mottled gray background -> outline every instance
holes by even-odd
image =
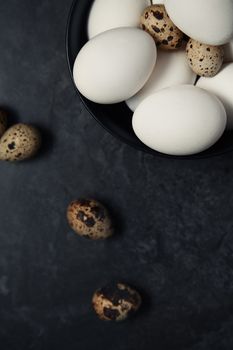
[[[195,161],[163,159],[140,153],[121,143],[105,132],[87,113],[80,102],[69,77],[64,48],[65,27],[71,0],[0,0],[0,105],[7,107],[11,112],[10,122],[20,121],[32,123],[40,127],[43,133],[44,145],[41,154],[34,160],[18,164],[0,163],[0,350],[54,349],[83,350],[101,349],[120,350],[233,350],[233,237],[232,233],[233,203],[233,153],[210,159]],[[68,227],[65,214],[67,205],[71,200],[81,196],[97,197],[111,208],[117,220],[118,228],[116,237],[105,242],[89,242],[74,235]],[[92,311],[90,301],[94,290],[106,282],[117,278],[134,285],[143,293],[144,306],[138,316],[128,322],[120,324],[104,323],[98,320]]]

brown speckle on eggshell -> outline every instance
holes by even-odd
[[[141,297],[139,293],[134,289],[123,283],[112,283],[98,290],[94,293],[92,301],[93,307],[96,313],[101,320],[112,321],[121,321],[125,320],[132,314],[136,312],[139,308],[141,304]]]
[[[91,199],[79,199],[81,200],[76,200],[70,203],[67,210],[67,219],[69,224],[74,231],[81,236],[95,240],[109,238],[113,233],[113,226],[112,221],[108,212],[106,208],[99,202],[95,200]]]
[[[184,35],[174,24],[171,20],[166,11],[165,7],[162,5],[151,5],[145,9],[141,17],[141,28],[150,34],[154,39],[156,43],[160,48],[170,50],[178,49],[182,46],[182,42]]]
[[[216,75],[220,70],[223,63],[224,55],[224,50],[222,46],[213,46],[204,44],[197,41],[193,39],[190,39],[187,44],[186,48],[186,52],[189,65],[196,74],[200,76],[207,77],[212,77]]]
[[[1,109],[0,110],[0,137],[2,137],[2,136],[5,132],[7,128],[7,119],[8,113],[5,111]]]
[[[40,134],[36,128],[30,125],[22,124],[15,124],[5,132],[0,141],[0,160],[11,161],[21,161],[30,158],[36,154],[39,148],[41,143],[41,139]]]

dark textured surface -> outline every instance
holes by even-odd
[[[99,127],[83,108],[71,83],[67,68],[64,47],[65,26],[71,1],[53,0],[0,0],[0,105],[8,107],[12,112],[11,122],[17,121],[33,123],[43,130],[44,146],[39,157],[32,161],[19,164],[0,163],[0,350],[55,349],[102,350],[233,350],[233,238],[232,234],[233,202],[232,186],[233,182],[233,154],[201,161],[185,161],[161,159],[140,153],[122,144]],[[96,197],[111,207],[118,222],[118,233],[116,237],[105,242],[90,242],[76,236],[68,227],[65,214],[68,203],[75,198],[84,196]],[[120,279],[137,287],[144,295],[144,306],[138,316],[126,323],[114,324],[99,321],[91,309],[91,298],[95,289],[112,279]]]

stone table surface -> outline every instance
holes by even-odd
[[[0,350],[30,349],[43,350],[89,350],[100,349],[107,350],[233,350],[233,344],[233,169],[233,154],[207,159],[191,161],[158,158],[136,151],[112,137],[94,121],[81,104],[69,76],[64,47],[65,27],[72,0],[0,0],[0,104],[11,112],[10,123],[21,122],[32,123],[41,129],[43,136],[43,147],[39,156],[32,161],[16,164],[0,163]],[[78,237],[68,227],[65,214],[68,203],[78,197],[92,197],[100,199],[110,207],[118,223],[116,238],[103,242],[92,242]],[[92,311],[91,298],[95,289],[111,280],[120,280],[136,286],[143,296],[144,302],[141,312],[132,320],[119,324],[100,322]]]

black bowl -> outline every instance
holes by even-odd
[[[83,96],[76,89],[83,103],[92,116],[110,133],[129,145],[139,150],[155,155],[159,155],[163,157],[186,159],[198,159],[222,154],[233,150],[233,132],[225,132],[221,139],[213,146],[204,152],[190,156],[171,156],[159,153],[149,148],[140,141],[134,133],[132,126],[132,113],[126,105],[125,103],[121,103],[112,105],[102,105],[94,103],[88,100]],[[68,64],[70,73],[73,81],[73,76],[72,72],[75,59],[79,51],[87,41],[87,21],[90,8],[94,0],[74,0],[71,9],[68,20],[66,38],[66,47]]]

